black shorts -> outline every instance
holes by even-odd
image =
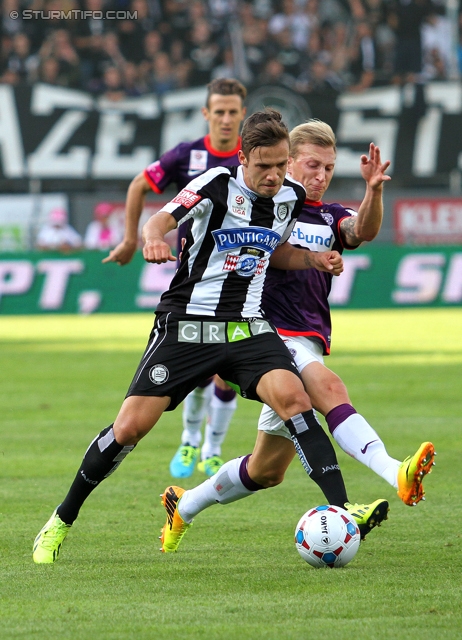
[[[274,369],[288,370],[300,377],[291,355],[272,324],[262,318],[245,321],[224,321],[202,316],[177,316],[171,313],[158,313],[148,344],[126,396],[150,396],[171,397],[171,402],[167,410],[174,410],[187,395],[205,379],[217,373],[245,398],[261,401],[256,392],[256,387],[263,374]]]

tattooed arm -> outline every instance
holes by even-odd
[[[379,148],[371,142],[369,150],[369,157],[362,155],[360,168],[362,176],[366,183],[366,193],[356,216],[343,219],[340,224],[340,230],[343,242],[349,246],[357,246],[363,242],[373,240],[380,231],[383,215],[383,203],[382,199],[383,183],[391,179],[385,172],[390,165],[390,160],[382,163]]]

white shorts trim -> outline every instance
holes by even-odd
[[[316,362],[324,365],[323,350],[321,345],[316,341],[304,336],[281,336],[292,356],[300,373],[309,364]],[[258,429],[270,435],[275,435],[284,437],[291,439],[289,431],[277,413],[267,405],[264,404],[259,418]]]

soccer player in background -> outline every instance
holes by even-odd
[[[191,142],[182,143],[168,151],[134,178],[129,187],[126,202],[125,236],[121,243],[113,249],[103,262],[114,261],[121,265],[127,264],[132,258],[138,246],[138,226],[147,193],[153,191],[160,195],[172,182],[180,192],[194,178],[211,168],[219,166],[239,166],[238,152],[241,147],[240,128],[246,112],[244,102],[247,91],[241,83],[233,79],[217,79],[208,84],[206,103],[202,110],[203,115],[208,124],[209,131],[207,135]],[[181,443],[170,464],[171,476],[177,478],[185,478],[192,475],[198,458],[202,435],[201,430],[203,422],[207,416],[203,442],[200,452],[199,470],[211,477],[222,465],[221,448],[237,405],[236,392],[217,376],[208,380],[201,381],[197,388],[186,397],[183,406],[183,428]],[[181,242],[187,232],[190,221],[179,226],[177,238],[177,256],[181,251]]]
[[[287,241],[305,200],[305,189],[286,175],[289,150],[289,133],[277,111],[268,110],[251,115],[244,124],[238,167],[212,169],[195,179],[158,213],[150,218],[143,229],[143,255],[148,262],[159,263],[176,260],[164,235],[192,217],[193,223],[187,234],[179,268],[168,289],[162,296],[147,347],[114,423],[102,430],[90,444],[69,491],[35,539],[32,558],[38,565],[57,561],[62,544],[86,499],[100,483],[114,472],[136,445],[156,424],[164,411],[174,410],[199,381],[216,373],[233,384],[243,397],[267,403],[285,420],[303,466],[320,487],[329,503],[349,508],[348,498],[332,444],[315,417],[299,373],[289,352],[271,324],[263,318],[260,307],[263,284],[270,258],[277,268],[292,269],[318,268],[339,275],[343,269],[342,258],[337,251],[313,252],[294,247]],[[212,501],[228,503],[280,482],[280,457],[286,453],[273,447],[271,460],[256,444],[253,454],[226,463],[226,484],[213,486]],[[179,496],[170,493],[163,498],[168,511],[176,521],[170,531],[165,526],[164,550],[175,550],[188,525],[177,513],[176,507]],[[362,517],[354,516],[359,526],[369,530],[386,517],[388,501],[378,500],[372,505],[364,505]],[[262,434],[273,442],[279,439]]]
[[[333,277],[329,272],[286,270],[276,269],[273,260],[267,273],[262,296],[262,308],[266,317],[275,325],[294,358],[313,406],[325,416],[331,433],[343,450],[372,469],[398,490],[398,494],[406,505],[415,505],[424,497],[422,478],[433,466],[434,450],[432,443],[423,443],[415,454],[400,462],[390,457],[378,435],[367,422],[352,406],[345,386],[341,379],[324,365],[323,356],[330,353],[331,321],[328,298]],[[357,213],[338,204],[326,204],[322,199],[332,179],[336,158],[336,140],[332,127],[321,121],[313,119],[294,128],[290,135],[289,174],[305,187],[306,199],[288,242],[304,250],[323,253],[334,249],[341,254],[344,249],[356,249],[362,242],[374,240],[381,227],[383,214],[383,183],[391,179],[386,173],[391,162],[382,162],[379,148],[370,143],[369,156],[362,155],[360,161],[361,174],[366,183],[366,193]],[[234,460],[224,464],[217,474],[189,491],[172,485],[163,492],[162,500],[167,512],[167,520],[162,530],[162,552],[175,552],[181,540],[196,515],[213,504],[224,501],[219,499],[220,487],[226,486],[228,474],[232,474]],[[297,443],[284,422],[273,409],[265,404],[259,420],[257,442],[250,459],[258,462],[275,484],[281,481],[296,452]],[[356,504],[356,509],[349,509],[353,516],[361,516],[362,508]],[[362,533],[368,529],[362,526]]]

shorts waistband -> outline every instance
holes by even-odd
[[[178,342],[210,344],[231,343],[267,333],[276,333],[268,321],[261,319],[253,319],[250,321],[231,321],[199,320],[178,320]]]

